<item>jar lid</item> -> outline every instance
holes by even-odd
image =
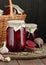
[[[8,23],[8,27],[13,27],[15,31],[16,31],[22,28],[23,26],[25,29],[25,21],[23,20],[9,20]]]
[[[27,31],[33,34],[34,32],[37,28],[37,24],[31,23],[29,24],[25,24],[26,30]]]
[[[37,24],[31,23],[27,24],[25,24],[26,28],[37,28]]]
[[[21,23],[25,23],[25,21],[23,20],[8,20],[10,21],[6,21],[10,24],[14,24]]]

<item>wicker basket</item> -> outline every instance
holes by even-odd
[[[26,16],[26,14],[15,14],[13,13],[12,0],[9,0],[10,10],[10,15],[1,15],[0,18],[0,46],[2,46],[4,41],[6,40],[6,34],[7,22],[9,20],[25,20]]]

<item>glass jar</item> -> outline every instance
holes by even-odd
[[[29,23],[31,24],[26,24],[26,32],[27,30],[26,34],[26,38],[27,40],[31,40],[34,41],[34,40],[37,36],[37,24]]]
[[[11,51],[19,51],[23,50],[26,42],[26,34],[25,25],[25,21],[23,20],[12,20],[8,21],[7,34],[6,40],[6,44],[7,48]]]

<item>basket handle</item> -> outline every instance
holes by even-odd
[[[10,10],[10,15],[13,16],[13,11],[12,0],[9,0]]]

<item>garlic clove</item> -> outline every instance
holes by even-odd
[[[4,58],[2,54],[0,54],[0,61],[7,61],[7,62],[11,61],[11,58],[9,57]]]
[[[34,41],[39,47],[42,47],[44,43],[44,40],[41,38],[35,38]]]
[[[6,56],[5,61],[9,61],[7,62],[11,61],[11,58],[9,57],[7,57]]]
[[[4,59],[3,55],[0,54],[0,60],[3,61],[4,61]]]
[[[9,50],[8,49],[6,46],[6,42],[4,42],[4,44],[2,48],[0,48],[0,53],[8,53]]]
[[[3,47],[0,52],[1,53],[8,53],[9,50],[5,47]]]

